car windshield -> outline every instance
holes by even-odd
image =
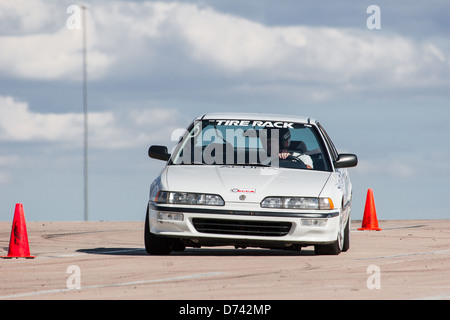
[[[330,170],[329,160],[320,136],[316,128],[311,125],[298,123],[278,121],[236,120],[204,120],[202,121],[195,121],[187,131],[174,151],[170,164],[179,165],[238,165],[269,166],[326,171]]]

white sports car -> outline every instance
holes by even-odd
[[[195,247],[232,245],[237,248],[254,247],[299,250],[303,247],[313,245],[316,254],[338,254],[349,249],[350,222],[352,187],[346,168],[357,166],[357,157],[352,154],[339,154],[330,138],[321,125],[314,119],[295,116],[229,113],[225,114],[205,114],[192,122],[170,155],[166,146],[150,146],[149,157],[167,162],[161,173],[151,185],[145,224],[145,247],[148,254],[168,254],[173,250],[183,250],[188,246]]]

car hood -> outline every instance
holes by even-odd
[[[166,183],[167,190],[173,191],[206,193],[217,194],[221,195],[225,201],[239,201],[239,196],[245,194],[248,202],[259,202],[267,196],[295,196],[318,197],[323,189],[330,176],[330,172],[315,171],[309,170],[266,167],[238,166],[219,166],[197,165],[170,165],[165,168],[163,172],[162,178]]]

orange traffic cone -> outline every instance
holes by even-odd
[[[17,203],[15,209],[15,211],[12,228],[9,249],[8,256],[3,256],[0,258],[25,258],[30,259],[35,258],[35,256],[31,256],[30,253],[27,232],[24,214],[23,207],[22,203]]]
[[[373,190],[372,189],[368,189],[366,201],[365,206],[364,215],[362,225],[363,226],[357,230],[374,230],[378,231],[382,230],[382,229],[378,227],[378,223],[377,218],[375,206],[373,194]]]

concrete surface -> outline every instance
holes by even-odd
[[[257,299],[281,300],[304,299],[450,299],[450,220],[414,220],[410,221],[378,221],[382,231],[357,231],[361,221],[352,221],[350,250],[337,256],[314,256],[313,247],[308,247],[299,252],[258,249],[235,249],[231,247],[223,247],[192,249],[166,256],[150,256],[145,253],[143,242],[144,222],[39,222],[27,223],[30,250],[35,259],[0,259],[0,299],[190,299],[199,300],[222,299],[226,300]],[[0,255],[7,255],[11,230],[11,222],[0,222]]]

